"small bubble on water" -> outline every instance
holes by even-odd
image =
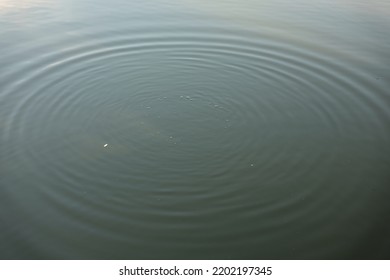
[[[252,167],[255,165],[253,163],[249,165]]]

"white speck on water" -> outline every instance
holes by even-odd
[[[151,107],[149,106],[145,107],[148,109],[151,109]]]
[[[180,98],[181,98],[185,97],[181,95]]]
[[[104,144],[103,148],[104,147],[107,147],[108,145],[109,144]]]
[[[255,165],[253,163],[249,166],[253,167]]]
[[[187,99],[190,99],[190,96],[186,96]]]

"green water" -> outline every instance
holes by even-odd
[[[18,1],[0,0],[0,259],[390,259],[390,199],[390,2],[385,0],[363,1],[284,0],[274,1],[237,1],[154,0],[150,1],[32,0]]]

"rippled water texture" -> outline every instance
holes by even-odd
[[[201,1],[189,0],[142,1],[40,0],[22,1],[0,0],[0,259],[356,259],[390,258],[390,228],[388,220],[390,212],[390,125],[389,99],[390,95],[390,1],[305,1]]]

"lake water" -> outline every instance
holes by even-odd
[[[378,259],[390,257],[390,1],[315,0],[279,1],[197,0],[108,1],[96,0],[0,0],[0,259]]]

